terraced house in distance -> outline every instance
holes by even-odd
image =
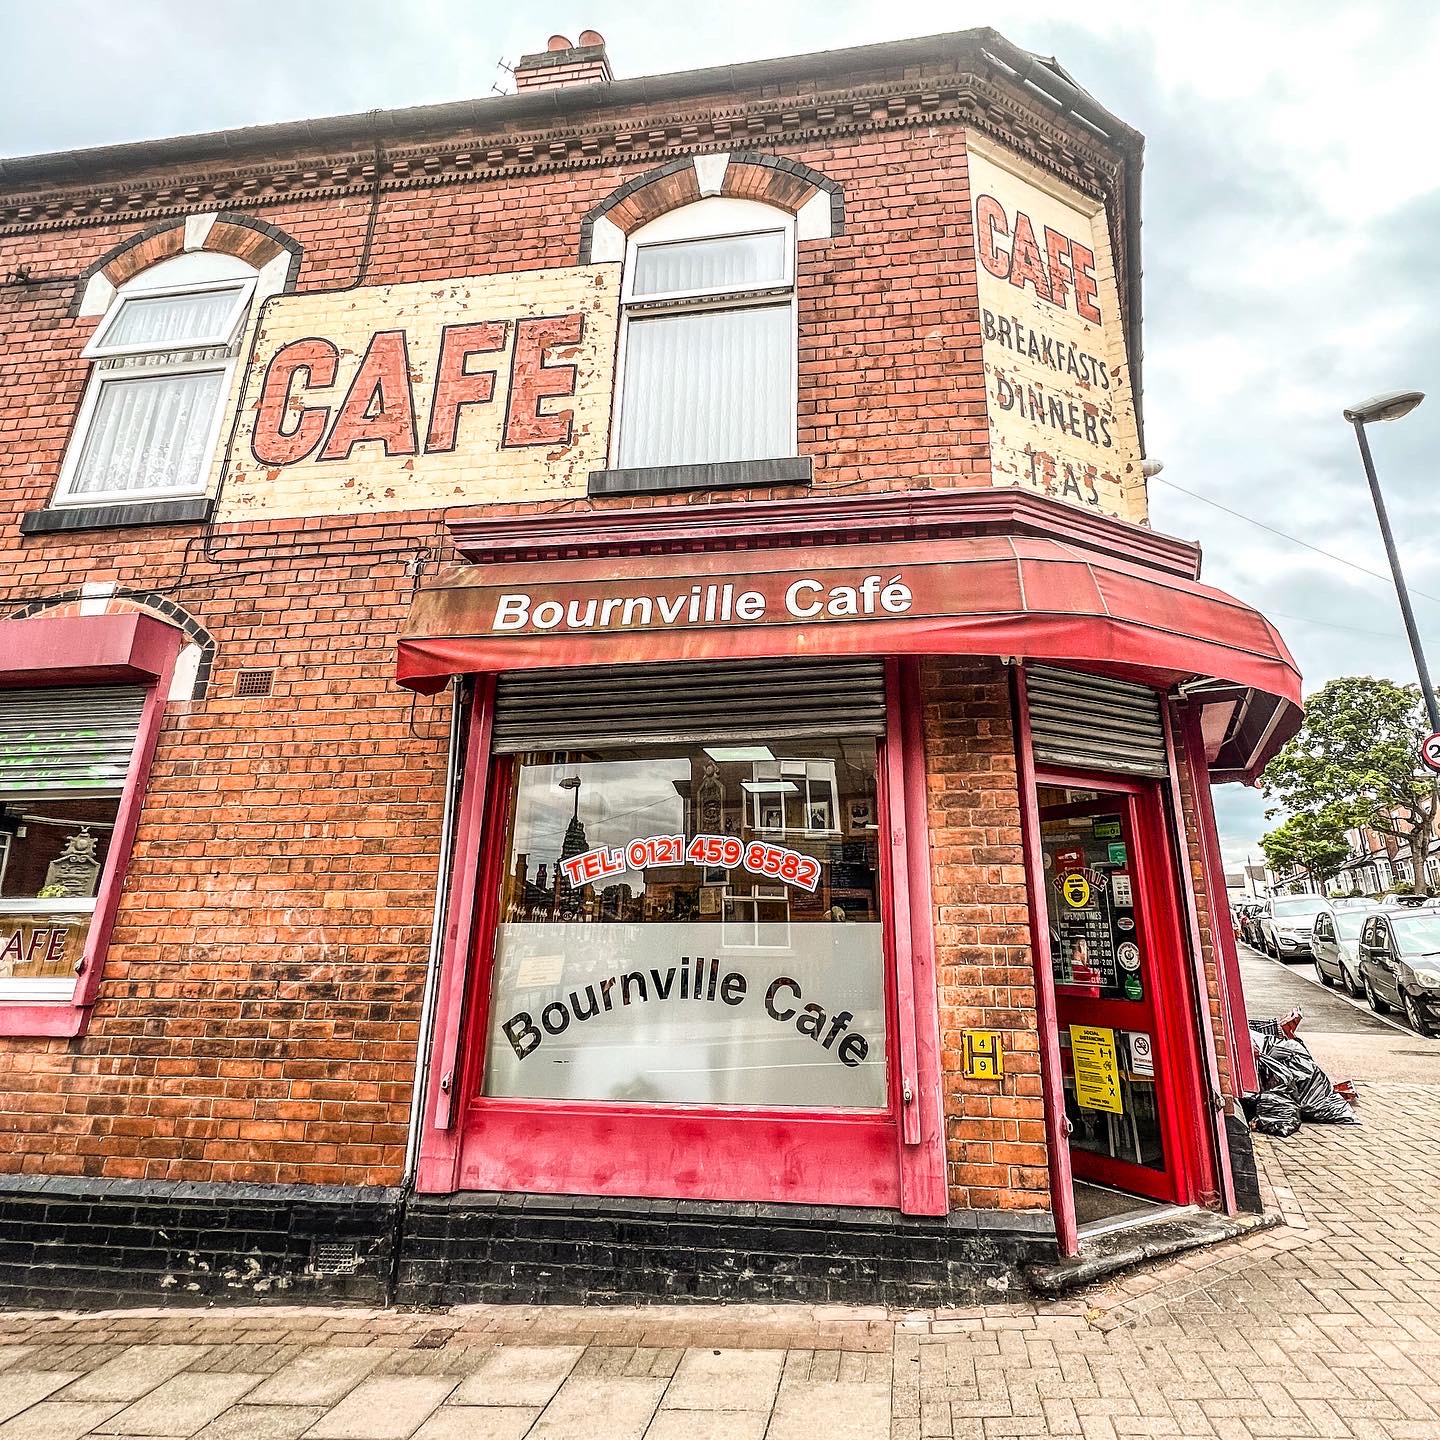
[[[1053,62],[977,30],[710,70],[617,80],[593,31],[523,58],[509,96],[9,160],[0,165],[4,589],[0,642],[1,1291],[32,1303],[779,1297],[924,1303],[1023,1286],[1030,1263],[1064,1263],[1103,1229],[1194,1206],[1227,1216],[1259,1203],[1238,1095],[1250,1063],[1209,783],[1249,780],[1298,724],[1299,675],[1271,625],[1199,579],[1198,547],[1149,528],[1140,394],[1140,138]]]

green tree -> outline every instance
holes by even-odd
[[[1440,799],[1440,779],[1420,762],[1418,746],[1429,729],[1418,687],[1369,677],[1340,677],[1329,682],[1307,700],[1304,726],[1269,764],[1261,778],[1265,796],[1280,803],[1267,814],[1309,815],[1318,831],[1338,825],[1365,826],[1396,839],[1409,850],[1416,889],[1425,889],[1425,861]]]
[[[1322,885],[1340,871],[1349,857],[1350,843],[1347,832],[1350,827],[1346,814],[1331,807],[1317,812],[1301,812],[1291,816],[1261,839],[1260,845],[1272,870],[1281,871],[1296,867],[1306,877]]]

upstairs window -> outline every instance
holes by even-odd
[[[256,272],[239,260],[220,254],[196,251],[153,266],[120,289],[83,354],[95,362],[54,499],[56,505],[101,504],[203,495],[245,320],[255,290]]]
[[[623,309],[616,464],[622,468],[782,458],[796,453],[795,231],[792,216],[757,202],[716,197],[696,202],[644,225],[629,238],[622,294]]]

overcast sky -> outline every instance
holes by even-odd
[[[1415,599],[1419,622],[1440,664],[1439,486],[1435,482],[1440,423],[1440,133],[1433,110],[1440,67],[1440,7],[1398,0],[1151,4],[1031,0],[1030,5],[732,1],[720,6],[607,0],[539,5],[463,0],[48,0],[43,6],[0,0],[0,151],[12,155],[202,130],[483,95],[507,79],[496,63],[543,47],[550,33],[600,29],[620,78],[992,24],[1019,45],[1056,57],[1087,90],[1148,137],[1144,185],[1145,399],[1148,451],[1166,466],[1151,492],[1155,526],[1204,543],[1207,579],[1258,606],[1281,626],[1312,689],[1334,674],[1365,673],[1412,681],[1413,668],[1391,587],[1171,488],[1176,485],[1375,572],[1387,568],[1343,406],[1381,390],[1410,387],[1438,393],[1409,419],[1376,429],[1373,442]],[[1259,794],[1228,786],[1215,792],[1229,860],[1241,859],[1265,826]]]

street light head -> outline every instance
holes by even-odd
[[[1424,399],[1423,392],[1416,391],[1387,392],[1371,398],[1354,407],[1346,409],[1343,413],[1347,422],[1364,424],[1401,418],[1417,407]]]

